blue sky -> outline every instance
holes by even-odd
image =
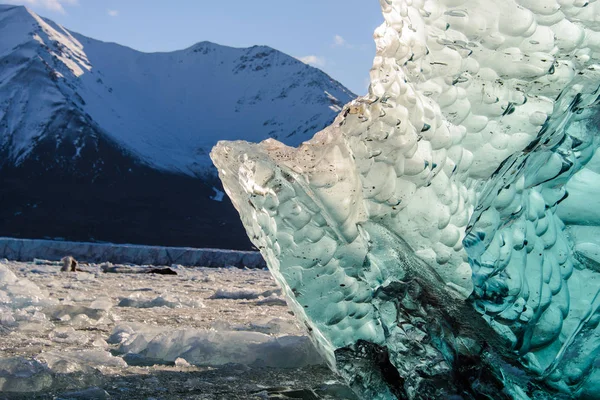
[[[377,0],[368,0],[171,0],[0,0],[15,4],[25,4],[37,13],[53,20],[76,32],[101,40],[115,42],[146,52],[179,50],[205,40],[236,47],[246,47],[254,45],[268,45],[319,67],[360,96],[366,93],[369,72],[375,52],[372,34],[375,28],[383,21]]]

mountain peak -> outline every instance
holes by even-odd
[[[58,74],[71,73],[77,76],[82,75],[86,69],[88,72],[91,68],[81,45],[70,32],[52,21],[43,19],[25,6],[13,6],[1,5],[0,10],[1,33],[0,46],[0,56],[9,53],[21,57],[30,57],[32,47],[36,47],[40,50],[35,53],[49,64],[53,64],[53,60],[59,61],[63,65],[56,65],[55,69]]]
[[[0,55],[10,50],[14,47],[31,39],[33,32],[35,20],[35,14],[24,6],[8,5],[0,4],[0,21],[2,33],[0,37]]]
[[[267,52],[269,53],[274,52],[281,53],[281,52],[268,46],[264,45],[255,45],[248,47],[236,47],[224,45],[209,41],[202,41],[196,43],[185,50],[189,50],[197,52],[202,52],[206,50],[208,52],[217,50],[228,51],[241,51],[249,53],[263,52]]]
[[[10,10],[18,10],[28,12],[33,12],[29,10],[29,8],[23,5],[2,4],[0,4],[0,5],[0,12],[4,12]]]
[[[191,46],[190,49],[209,48],[210,48],[225,47],[213,42],[207,41],[200,41]]]
[[[341,106],[355,97],[350,91],[318,69],[309,68],[294,58],[268,46],[258,45],[246,48],[233,48],[206,41],[199,42],[185,50],[160,53],[145,53],[112,43],[106,43],[74,33],[19,6],[1,6],[0,12],[0,54],[3,68],[0,72],[0,99],[9,99],[0,104],[0,150],[8,150],[8,159],[23,160],[48,132],[47,128],[58,110],[80,113],[83,119],[96,126],[112,140],[152,167],[195,176],[213,170],[207,154],[216,142],[223,139],[245,139],[255,141],[274,138],[296,146],[334,119]],[[27,101],[27,113],[14,107]],[[63,129],[54,134],[64,140]],[[12,121],[3,126],[1,119]]]

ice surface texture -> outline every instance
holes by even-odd
[[[597,151],[600,38],[600,2],[580,0],[380,0],[385,21],[375,32],[377,51],[368,95],[348,104],[332,125],[296,149],[271,140],[256,144],[221,141],[210,154],[253,242],[261,250],[293,309],[333,368],[365,399],[444,398],[454,395],[466,398],[553,398],[557,396],[600,398],[600,295],[600,155]]]

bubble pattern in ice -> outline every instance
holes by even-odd
[[[221,142],[211,153],[227,193],[240,213],[251,240],[259,247],[294,309],[330,361],[350,381],[355,377],[379,384],[354,385],[366,398],[423,397],[424,381],[447,375],[483,341],[467,327],[479,326],[477,321],[467,319],[462,304],[472,304],[507,348],[495,345],[498,357],[520,365],[535,383],[527,388],[497,362],[487,362],[502,373],[507,397],[556,390],[572,395],[600,394],[600,377],[593,367],[600,347],[595,334],[598,307],[600,240],[590,240],[579,225],[600,226],[598,215],[577,211],[600,170],[592,157],[597,147],[597,106],[600,47],[600,2],[592,1],[380,0],[385,21],[375,32],[377,53],[371,73],[369,94],[347,105],[332,125],[295,150],[272,140],[256,145],[240,142]],[[399,389],[382,374],[368,373],[356,354],[378,354],[383,351],[403,379]],[[442,310],[441,319],[458,322],[460,328],[438,330],[431,304]],[[411,280],[429,297],[411,294],[410,307],[388,293],[405,298]],[[340,350],[354,346],[355,359],[340,367]],[[421,343],[418,353],[405,343]],[[401,320],[410,322],[409,335],[402,325]],[[418,309],[423,310],[422,324],[417,323]],[[461,388],[444,388],[446,395]]]
[[[600,181],[590,180],[588,165],[594,167],[599,141],[597,107],[600,91],[587,77],[578,83],[578,89],[563,92],[544,130],[526,152],[509,158],[493,182],[489,184],[473,217],[473,225],[465,242],[473,267],[475,290],[472,298],[476,307],[495,330],[506,339],[525,365],[535,374],[556,390],[586,396],[599,393],[600,381],[594,367],[600,347],[597,337],[600,300],[600,276],[595,255],[600,248],[594,237],[576,237],[569,232],[583,224],[594,230],[594,220],[563,216],[567,212],[573,212],[571,203],[580,204],[581,198],[589,196],[588,190],[569,186],[569,181],[578,176],[592,186]],[[589,250],[588,255],[582,254],[581,248]]]

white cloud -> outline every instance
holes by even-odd
[[[3,2],[5,3],[23,5],[34,7],[41,7],[51,11],[62,13],[64,14],[65,12],[64,6],[78,5],[78,0],[4,0]]]
[[[332,47],[341,47],[349,49],[353,49],[354,47],[353,45],[348,43],[345,38],[340,35],[336,34],[333,39],[333,42]]]
[[[334,38],[334,46],[344,46],[347,44],[345,39],[340,35],[335,35]]]
[[[302,61],[303,63],[311,65],[317,67],[321,67],[325,66],[326,62],[324,58],[314,55],[307,55],[309,56],[299,57],[298,56],[298,60]]]
[[[119,15],[119,11],[118,10],[114,10],[110,9],[108,11],[107,9],[107,14],[112,17],[117,17]]]

